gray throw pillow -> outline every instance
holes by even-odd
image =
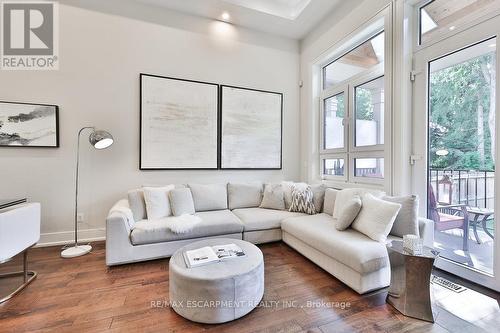
[[[260,182],[250,182],[248,183],[229,183],[227,187],[228,189],[228,199],[229,209],[259,207],[262,201],[263,191],[263,184]]]
[[[144,193],[142,189],[134,189],[136,190],[132,190],[128,191],[128,196],[129,206],[132,212],[134,219],[135,222],[140,221],[146,219],[147,219],[147,214],[145,201],[144,197]]]
[[[193,198],[191,192],[190,188],[179,188],[173,190],[169,192],[169,196],[172,212],[174,216],[180,216],[184,214],[194,214],[195,210]]]
[[[318,184],[316,185],[311,185],[311,189],[313,193],[313,200],[316,210],[317,213],[321,213],[324,201],[326,186],[323,184]]]
[[[347,229],[352,223],[355,219],[359,213],[362,207],[362,201],[360,195],[356,195],[346,202],[341,211],[338,219],[335,220],[335,226],[337,230],[341,231]]]
[[[402,237],[408,234],[413,234],[419,236],[418,218],[419,200],[418,196],[412,195],[402,196],[397,197],[387,196],[382,197],[383,200],[395,203],[401,204],[401,208],[395,220],[392,228],[390,234],[395,236]]]
[[[259,207],[264,208],[280,210],[285,210],[284,192],[281,184],[266,184],[265,187],[262,201]]]
[[[334,205],[335,207],[336,196],[339,191],[340,190],[329,188],[328,187],[325,191],[323,209],[323,213],[330,214],[328,215],[333,215]]]
[[[299,183],[292,186],[292,199],[291,204],[289,210],[291,212],[298,212],[305,213],[311,215],[316,214],[316,208],[313,201],[313,193],[310,186],[306,184]]]
[[[188,186],[191,190],[192,195],[196,212],[216,210],[224,210],[228,208],[227,201],[227,184],[188,184]]]

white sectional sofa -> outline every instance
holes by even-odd
[[[198,209],[195,214],[201,218],[201,222],[188,232],[179,234],[171,232],[167,227],[169,217],[158,220],[136,220],[141,214],[134,205],[130,205],[127,199],[120,200],[111,210],[107,218],[106,239],[106,262],[109,266],[167,257],[171,256],[177,249],[196,240],[219,237],[241,239],[257,244],[283,240],[287,244],[343,282],[359,293],[364,293],[388,286],[390,282],[390,267],[385,244],[373,240],[361,233],[352,229],[341,231],[336,230],[331,212],[334,198],[326,198],[323,208],[314,215],[272,209],[260,208],[254,183],[253,190],[245,188],[246,184],[228,184],[227,187],[218,185],[208,190],[209,195],[205,197],[198,192],[193,191],[194,206]],[[419,219],[419,234],[424,240],[424,244],[432,246],[433,238],[433,222],[426,219]],[[227,198],[224,204],[213,197]],[[389,239],[398,239],[398,236],[389,235]]]

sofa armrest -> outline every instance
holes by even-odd
[[[420,236],[423,240],[423,245],[430,247],[433,247],[434,239],[434,222],[431,220],[424,218],[419,218],[419,232]]]
[[[110,209],[110,210],[108,214],[107,220],[111,218],[124,220],[128,226],[128,229],[132,230],[134,227],[135,221],[127,199],[123,199],[119,201]]]
[[[108,266],[123,262],[127,255],[127,251],[132,245],[130,241],[130,236],[134,222],[132,213],[128,207],[128,200],[119,200],[111,209],[106,220],[106,263]]]

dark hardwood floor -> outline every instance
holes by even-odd
[[[265,304],[239,320],[221,325],[204,325],[191,322],[178,315],[166,305],[168,301],[168,259],[159,260],[108,268],[105,264],[104,243],[95,243],[93,252],[87,256],[71,259],[59,258],[60,247],[37,248],[30,251],[30,268],[38,271],[38,278],[29,286],[14,298],[0,306],[0,332],[184,332],[407,332],[498,332],[500,327],[499,295],[495,293],[486,295],[470,290],[458,294],[438,286],[432,286],[435,301],[436,323],[432,324],[403,316],[385,302],[386,289],[361,296],[283,243],[279,242],[260,246],[265,256]],[[9,286],[8,281],[3,281],[0,290],[4,292]],[[9,268],[16,264],[11,262]]]

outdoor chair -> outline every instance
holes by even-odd
[[[428,218],[434,221],[434,227],[436,231],[443,231],[455,229],[462,229],[463,243],[463,251],[468,252],[469,220],[466,204],[462,204],[440,205],[436,200],[433,188],[430,184],[428,187]]]

